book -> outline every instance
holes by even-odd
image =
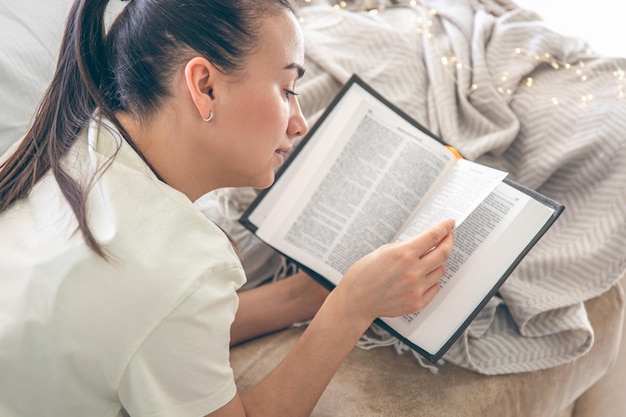
[[[331,290],[354,262],[383,244],[407,239],[446,219],[455,218],[454,244],[438,294],[422,311],[400,317],[382,317],[375,320],[378,324],[433,363],[440,359],[497,291],[511,273],[564,210],[564,205],[506,178],[508,173],[463,158],[459,153],[387,100],[355,74],[343,87],[282,167],[278,170],[273,186],[260,192],[238,221],[248,229]]]

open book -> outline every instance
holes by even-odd
[[[505,178],[506,173],[462,158],[458,153],[386,100],[354,75],[337,96],[278,173],[274,186],[260,193],[239,221],[265,242],[292,260],[331,289],[355,261],[385,243],[407,239],[445,219],[455,218],[454,245],[439,292],[432,302],[420,312],[396,318],[378,318],[378,323],[429,360],[436,362],[460,335],[523,258],[563,211],[562,205]]]

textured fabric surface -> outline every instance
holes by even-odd
[[[522,416],[543,417],[615,417],[623,415],[624,402],[620,384],[604,392],[602,407],[592,403],[578,413],[576,399],[604,375],[614,362],[618,351],[624,306],[624,296],[620,285],[616,284],[604,294],[586,302],[591,323],[596,332],[595,343],[588,353],[569,363],[539,371],[501,375],[485,376],[448,363],[441,367],[437,375],[423,368],[410,355],[397,355],[392,348],[383,348],[367,351],[356,349],[351,352],[329,385],[313,412],[311,417],[376,417],[380,416],[461,417],[473,416],[488,417],[518,417]],[[302,328],[295,328],[258,339],[232,349],[231,361],[239,391],[246,391],[270,371],[284,356],[302,332]]]
[[[4,153],[11,145],[25,134],[39,101],[53,74],[61,37],[64,19],[71,4],[71,0],[50,0],[43,2],[36,0],[25,0],[18,2],[4,2],[0,8],[0,92],[0,155]]]
[[[14,2],[4,1],[0,7],[0,92],[0,154],[4,153],[10,145],[19,139],[26,133],[40,100],[52,77],[54,72],[65,21],[73,0],[23,0]],[[126,3],[119,1],[111,1],[106,16],[110,21]]]
[[[530,253],[444,359],[455,364],[487,375],[549,368],[580,357],[592,347],[595,338],[583,302],[609,289],[626,267],[626,151],[624,144],[626,125],[626,101],[623,97],[625,59],[597,57],[581,40],[565,37],[549,29],[534,13],[504,2],[435,0],[424,2],[348,2],[346,8],[334,7],[327,1],[301,2],[301,20],[306,43],[307,73],[299,84],[300,102],[307,117],[313,123],[352,73],[357,73],[378,91],[468,157],[508,171],[511,178],[565,204],[566,212]],[[390,344],[389,336],[383,336],[380,345]]]

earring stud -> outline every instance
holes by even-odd
[[[214,114],[212,110],[211,110],[208,117],[202,119],[206,122],[211,122],[213,120],[214,116]]]

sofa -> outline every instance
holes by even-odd
[[[447,362],[436,366],[436,372],[422,365],[408,352],[399,352],[392,347],[381,347],[368,350],[355,348],[335,376],[313,412],[313,416],[424,416],[458,416],[599,417],[626,416],[626,399],[621,393],[621,384],[626,378],[626,354],[623,339],[625,301],[623,288],[626,278],[615,275],[613,284],[600,294],[585,300],[584,305],[594,332],[593,346],[588,352],[572,361],[541,370],[495,375],[484,375]],[[24,132],[30,121],[35,107],[52,74],[63,22],[71,0],[24,0],[4,4],[0,13],[0,28],[2,43],[0,58],[0,107],[0,151],[4,150]],[[231,362],[239,388],[244,393],[278,363],[306,327],[302,324],[235,346],[231,352]],[[317,113],[312,109],[309,113],[313,122]],[[112,2],[112,15],[118,2]],[[311,2],[302,0],[303,8]]]

